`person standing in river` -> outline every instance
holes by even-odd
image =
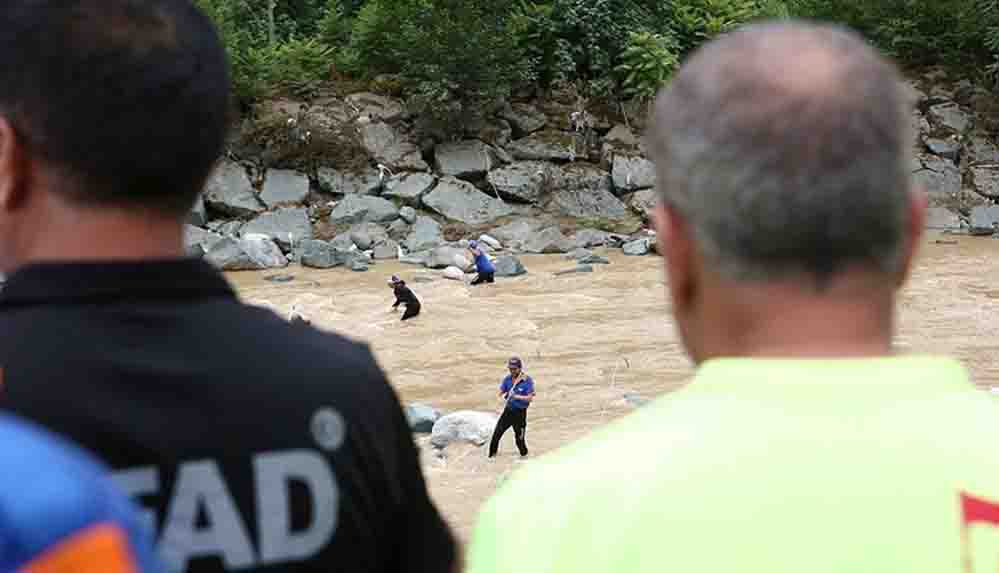
[[[401,320],[404,321],[419,315],[421,308],[421,303],[412,291],[401,278],[396,275],[392,275],[388,283],[391,288],[393,288],[396,300],[392,307],[393,311],[402,303],[406,308]]]
[[[535,396],[535,387],[533,379],[524,372],[521,358],[513,357],[508,362],[509,375],[504,378],[499,388],[499,398],[505,402],[505,406],[492,435],[488,457],[492,458],[496,455],[501,438],[506,431],[512,427],[515,433],[515,441],[521,457],[525,457],[529,454],[526,442],[527,411]]]
[[[477,276],[471,283],[472,286],[484,283],[494,283],[495,267],[484,250],[478,244],[475,240],[469,242],[468,248],[472,252],[476,268]]]

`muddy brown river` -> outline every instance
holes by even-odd
[[[591,273],[555,277],[552,272],[573,266],[559,255],[521,257],[530,274],[478,287],[439,278],[426,284],[414,281],[417,276],[437,276],[418,267],[382,261],[363,274],[338,269],[322,271],[292,267],[284,271],[229,273],[230,278],[246,302],[271,307],[285,315],[294,303],[313,320],[313,324],[369,343],[404,402],[425,401],[446,413],[463,409],[499,412],[495,389],[505,372],[505,360],[512,355],[520,355],[539,392],[529,412],[528,442],[532,456],[521,462],[514,446],[512,431],[505,436],[497,459],[486,460],[484,448],[450,446],[444,462],[424,452],[424,467],[434,499],[459,536],[467,541],[479,507],[509,471],[635,409],[624,397],[625,393],[651,398],[683,386],[692,371],[668,316],[661,260],[657,257],[625,257],[618,251],[608,251],[611,265],[599,266]],[[930,234],[924,242],[916,271],[902,297],[897,346],[907,352],[952,354],[964,362],[981,388],[999,384],[999,240]],[[424,305],[421,316],[404,324],[390,307],[394,299],[385,281],[393,272],[405,278]],[[271,283],[264,276],[287,273],[296,277],[291,283]]]

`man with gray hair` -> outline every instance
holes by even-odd
[[[901,74],[857,35],[843,28],[792,21],[759,23],[717,39],[694,53],[659,97],[650,138],[661,194],[656,219],[674,320],[682,340],[698,369],[690,385],[519,471],[484,508],[469,551],[471,572],[809,571],[814,572],[895,571],[924,572],[993,571],[999,562],[999,458],[992,453],[999,440],[999,410],[989,396],[973,387],[960,363],[944,357],[895,355],[892,346],[896,297],[910,270],[924,220],[925,198],[911,189],[908,168],[912,144]]]

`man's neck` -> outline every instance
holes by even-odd
[[[93,261],[161,259],[184,257],[183,226],[179,220],[150,211],[136,211],[117,209],[82,209],[63,206],[49,211],[43,225],[44,232],[33,233],[31,239],[22,245],[20,260],[24,263],[62,261]]]
[[[705,357],[734,356],[792,358],[873,357],[891,355],[894,317],[894,288],[885,282],[871,282],[862,277],[845,277],[822,292],[803,289],[793,284],[740,289],[737,297],[728,292],[727,301],[714,307],[706,321],[705,342]]]

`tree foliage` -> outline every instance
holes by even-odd
[[[793,16],[844,23],[865,34],[870,41],[905,64],[946,63],[999,78],[999,0],[266,0],[195,0],[217,23],[230,55],[237,95],[243,103],[278,93],[306,94],[334,69],[382,85],[398,85],[418,107],[448,115],[482,109],[484,103],[525,87],[543,91],[568,85],[587,96],[613,98],[650,97],[664,83],[684,56],[703,42],[757,18]]]

